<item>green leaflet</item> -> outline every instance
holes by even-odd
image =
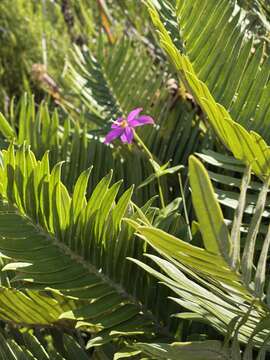
[[[195,157],[190,157],[189,164],[189,172],[192,195],[193,203],[200,226],[205,248],[210,252],[217,254],[221,253],[224,258],[229,262],[231,254],[231,241],[229,233],[224,221],[221,209],[216,199],[210,180],[204,167]]]
[[[11,139],[14,137],[14,131],[9,123],[5,118],[1,112],[0,115],[0,130],[5,137]]]
[[[2,287],[0,293],[1,318],[5,320],[20,324],[40,324],[47,325],[58,321],[58,316],[62,313],[63,309],[59,303],[52,297],[50,297],[44,293],[39,294],[32,291],[23,292],[13,289],[6,288]],[[71,302],[68,306],[72,306]]]
[[[140,350],[147,355],[152,356],[159,359],[182,360],[188,360],[192,359],[197,360],[215,360],[230,360],[230,355],[229,351],[223,348],[221,342],[217,341],[203,341],[205,342],[174,343],[170,344],[154,343],[139,343],[134,346]]]
[[[75,356],[79,356],[80,359],[85,360],[89,358],[88,355],[81,345],[73,338],[69,335],[63,334],[61,340],[61,334],[59,333],[55,336],[54,343],[50,337],[39,334],[39,338],[28,332],[17,330],[10,334],[4,333],[0,333],[0,355],[3,359],[10,360],[20,359],[25,360],[48,360],[52,359],[63,360],[72,360]],[[62,340],[63,346],[59,346]]]

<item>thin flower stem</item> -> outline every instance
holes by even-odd
[[[147,154],[151,160],[154,160],[154,158],[151,152],[150,151],[146,146],[143,141],[134,130],[134,137],[135,139],[141,146]]]
[[[144,143],[142,139],[138,136],[138,135],[134,130],[134,137],[137,142],[143,149],[147,155],[148,155],[149,159],[154,160],[154,158],[151,152],[150,151]],[[160,178],[157,175],[158,188],[159,190],[160,200],[162,208],[165,208],[165,204],[164,197],[161,184]]]

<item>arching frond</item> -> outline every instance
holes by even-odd
[[[71,309],[75,307],[70,300],[60,296],[58,297],[58,301],[48,294],[36,292],[29,290],[25,291],[21,291],[10,288],[1,287],[0,292],[0,320],[16,325],[27,326],[50,326],[57,323],[59,320],[59,316],[67,309]]]
[[[223,143],[233,154],[236,158],[243,161],[250,166],[254,173],[264,181],[270,176],[270,151],[268,146],[262,137],[257,133],[253,131],[248,131],[242,126],[231,118],[230,114],[223,106],[216,102],[205,83],[198,79],[194,69],[187,56],[181,54],[174,45],[166,29],[161,21],[158,13],[154,7],[150,5],[149,9],[155,26],[159,29],[160,39],[163,46],[178,71],[179,75],[187,88],[191,91],[194,96],[207,116],[215,132]]]
[[[146,254],[162,271],[162,273],[135,259],[131,259],[175,292],[176,296],[171,297],[171,299],[191,312],[196,314],[196,318],[209,323],[225,335],[230,327],[235,320],[235,330],[239,341],[258,346],[264,345],[268,346],[268,334],[265,321],[268,317],[269,311],[268,302],[264,294],[269,285],[265,276],[266,268],[266,262],[265,255],[269,245],[269,233],[265,236],[264,245],[258,260],[253,257],[254,249],[246,239],[246,244],[250,250],[246,256],[246,249],[240,250],[239,244],[240,238],[240,229],[238,228],[237,236],[227,228],[207,173],[200,162],[192,157],[190,161],[190,178],[193,202],[199,223],[201,234],[203,239],[204,249],[187,243],[160,230],[144,225],[139,224],[135,225],[137,231],[163,258],[150,254]],[[255,271],[250,273],[250,277],[246,277],[248,261],[254,262]],[[182,318],[188,318],[189,314],[180,313],[175,316]],[[251,223],[249,231],[255,231]],[[235,248],[238,250],[235,263]],[[238,328],[236,325],[240,320]],[[254,214],[255,219],[258,214]],[[240,215],[236,214],[236,218]]]
[[[161,85],[164,79],[161,75],[161,71],[158,67],[154,65],[154,59],[148,55],[141,45],[136,43],[133,44],[130,40],[125,39],[120,41],[112,48],[104,49],[100,41],[98,54],[95,56],[88,50],[84,52],[77,47],[73,52],[73,60],[68,61],[67,78],[70,82],[72,88],[84,104],[90,120],[98,125],[99,128],[108,127],[108,122],[128,113],[134,108],[141,107],[147,112],[151,110],[153,106],[160,98],[164,92]]]
[[[2,359],[9,360],[19,359],[26,360],[33,360],[37,359],[42,360],[47,360],[51,359],[60,360],[74,360],[76,357],[83,360],[89,359],[89,355],[79,343],[70,335],[58,333],[58,337],[54,337],[48,336],[41,338],[42,334],[39,334],[39,338],[29,332],[25,332],[13,329],[11,333],[0,333],[0,355]]]
[[[264,55],[264,44],[258,46],[253,44],[252,37],[245,30],[244,14],[229,1],[224,0],[216,1],[183,1],[179,0],[174,8],[175,14],[178,20],[178,28],[181,33],[181,37],[184,44],[186,53],[197,75],[207,86],[217,101],[228,109],[230,114],[235,120],[249,129],[253,129],[269,139],[269,126],[266,120],[269,116],[269,96],[269,85],[270,63]],[[162,12],[159,17],[162,21]]]
[[[231,358],[231,355],[229,350],[223,347],[222,343],[218,341],[212,340],[213,341],[190,342],[182,343],[176,342],[171,344],[159,343],[140,343],[134,344],[134,347],[141,350],[145,355],[153,357],[156,359],[165,360],[169,359],[174,360],[183,359],[181,360],[186,360],[190,359],[195,360],[200,360],[204,359],[211,360],[227,360]]]
[[[231,156],[221,154],[213,151],[207,150],[197,154],[206,165],[208,169],[208,174],[212,181],[217,198],[224,210],[224,215],[226,218],[226,223],[230,226],[232,225],[232,221],[235,211],[239,205],[239,195],[242,185],[242,178],[245,171],[245,167],[242,161],[237,160]],[[253,213],[261,190],[264,184],[256,179],[249,183],[248,187],[245,207],[244,211],[245,217],[242,221],[241,228],[243,232],[247,231],[250,220],[250,217]],[[266,204],[263,214],[263,219],[267,221],[270,215],[268,205]],[[265,235],[267,231],[267,225],[261,224],[260,231]]]
[[[33,153],[27,148],[22,147],[15,152],[13,146],[3,152],[3,165],[0,176],[1,181],[0,228],[0,252],[11,260],[4,269],[15,272],[16,276],[11,279],[12,287],[36,290],[52,290],[69,298],[87,302],[60,314],[59,318],[75,321],[77,327],[100,333],[98,337],[91,340],[89,346],[99,345],[116,337],[127,335],[155,334],[163,331],[160,322],[163,314],[153,295],[160,293],[154,281],[142,271],[137,271],[134,278],[134,265],[127,261],[126,257],[135,255],[141,259],[144,244],[136,239],[130,227],[122,222],[123,215],[132,216],[131,200],[132,188],[128,189],[118,198],[121,181],[110,186],[112,174],[105,176],[93,191],[91,196],[87,201],[85,194],[90,173],[90,169],[83,172],[75,184],[72,197],[60,180],[61,164],[57,164],[50,172],[48,156],[44,156],[41,161],[37,161]]]

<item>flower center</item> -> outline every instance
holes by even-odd
[[[120,123],[119,125],[123,128],[126,128],[128,125],[128,123],[126,119],[123,119]]]

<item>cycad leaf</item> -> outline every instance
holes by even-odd
[[[210,340],[209,341],[178,343],[167,344],[159,343],[139,343],[134,346],[147,355],[158,359],[183,360],[187,360],[191,359],[198,360],[211,360],[213,359],[226,360],[230,358],[230,352],[222,347],[222,343],[218,341]]]
[[[190,165],[190,178],[194,207],[197,213],[203,238],[207,236],[216,244],[216,251],[209,251],[208,239],[204,241],[206,250],[185,242],[161,230],[148,226],[142,226],[134,222],[130,224],[135,227],[138,234],[142,237],[158,252],[167,260],[151,255],[147,255],[162,269],[161,273],[135,259],[133,261],[157,278],[177,294],[180,298],[172,297],[175,302],[202,317],[209,320],[212,325],[224,334],[224,324],[230,325],[235,317],[240,316],[241,320],[236,338],[247,343],[251,337],[256,345],[268,342],[264,329],[253,336],[256,326],[268,316],[268,310],[264,302],[263,288],[265,280],[264,276],[266,260],[265,256],[269,245],[269,239],[266,238],[257,273],[255,293],[250,285],[235,269],[231,261],[232,255],[223,250],[219,250],[220,242],[230,241],[227,227],[225,231],[226,237],[220,238],[220,232],[216,230],[225,225],[222,214],[207,173],[199,161],[191,156]],[[209,212],[208,207],[210,203],[214,213]],[[260,314],[261,306],[266,310]],[[244,303],[246,310],[242,312]],[[190,278],[186,277],[183,273],[187,274]],[[210,197],[205,196],[206,192]],[[234,349],[238,349],[238,344]]]
[[[0,292],[0,318],[5,321],[20,325],[20,324],[29,325],[27,326],[38,324],[46,326],[58,322],[59,317],[65,308],[61,306],[61,300],[64,304],[66,300],[66,304],[71,310],[74,305],[67,299],[62,298],[59,302],[54,298],[48,294],[44,294],[32,291],[28,291],[24,292],[14,289],[1,287]]]
[[[200,226],[205,248],[210,252],[217,254],[221,253],[226,260],[229,261],[231,253],[231,242],[229,233],[226,225],[225,224],[221,209],[216,199],[213,188],[206,171],[202,164],[194,157],[190,157],[189,164],[189,172],[192,195],[193,203]]]
[[[145,111],[150,110],[151,106],[155,100],[155,95],[163,80],[158,68],[153,71],[153,60],[147,54],[140,44],[133,47],[131,41],[127,39],[123,39],[109,49],[109,57],[106,53],[100,41],[98,53],[96,57],[88,50],[83,52],[77,46],[73,52],[73,61],[68,62],[68,68],[67,77],[70,81],[72,87],[76,92],[85,104],[89,112],[89,119],[100,127],[108,127],[108,121],[126,114],[136,107],[143,107]]]
[[[85,350],[76,340],[69,335],[65,334],[58,334],[57,340],[62,337],[62,346],[55,347],[51,338],[49,335],[39,334],[39,339],[29,332],[25,332],[18,330],[12,332],[0,334],[0,355],[2,359],[11,360],[21,359],[24,360],[37,360],[35,359],[44,360],[54,359],[61,360],[73,360],[78,355],[80,359],[85,360],[89,358],[89,354]]]
[[[5,137],[11,139],[15,136],[14,131],[9,123],[5,118],[1,112],[0,115],[0,130]]]
[[[161,43],[177,70],[186,87],[191,91],[195,98],[207,115],[212,126],[224,145],[227,146],[237,159],[242,160],[252,168],[256,175],[263,179],[268,178],[270,171],[270,149],[259,134],[253,132],[249,132],[239,124],[233,121],[228,111],[221,105],[217,103],[211,94],[207,86],[200,80],[199,80],[189,59],[186,55],[182,55],[173,42],[161,21],[158,13],[154,6],[149,1],[149,9],[153,22],[158,30]]]
[[[197,75],[208,87],[216,100],[228,109],[231,116],[238,122],[246,127],[257,131],[268,139],[268,124],[264,120],[269,108],[269,86],[270,64],[269,59],[265,56],[264,45],[261,39],[255,42],[253,38],[254,26],[247,20],[248,14],[241,10],[235,3],[224,0],[214,1],[199,0],[177,1],[171,5],[171,10],[174,14],[174,22],[173,31],[168,31],[162,10],[154,3],[164,3],[160,0],[155,2],[150,1],[158,10],[161,19],[174,44],[175,33],[180,30],[184,51],[181,46],[176,45],[179,50],[186,53],[194,68]]]
[[[58,314],[59,319],[83,320],[87,324],[86,328],[95,328],[97,332],[101,332],[102,342],[110,342],[110,336],[116,337],[130,334],[133,330],[137,333],[153,333],[156,325],[159,321],[154,315],[146,316],[142,310],[141,299],[151,297],[151,292],[140,293],[141,289],[140,285],[151,280],[147,277],[141,282],[140,276],[131,283],[130,279],[134,276],[133,266],[125,259],[136,251],[142,254],[143,243],[137,241],[134,247],[135,238],[132,230],[126,223],[120,226],[123,216],[127,215],[133,188],[128,189],[121,197],[118,194],[121,181],[110,186],[112,173],[102,179],[90,199],[83,198],[80,204],[80,210],[74,222],[75,208],[72,212],[70,207],[79,202],[78,195],[83,195],[87,186],[88,171],[84,173],[75,184],[73,197],[70,195],[60,179],[60,164],[56,165],[50,174],[45,166],[45,175],[39,173],[44,171],[40,161],[31,161],[33,154],[29,149],[20,149],[18,157],[12,146],[3,154],[4,166],[1,170],[0,179],[2,186],[0,209],[0,245],[1,253],[13,260],[5,269],[15,271],[15,275],[11,280],[11,286],[36,290],[49,290],[77,300],[87,300],[86,304],[77,303]],[[33,202],[35,216],[25,207],[28,197],[37,194],[36,202]],[[25,190],[20,192],[12,175],[20,169],[20,180]],[[26,171],[30,163],[32,171]]]

